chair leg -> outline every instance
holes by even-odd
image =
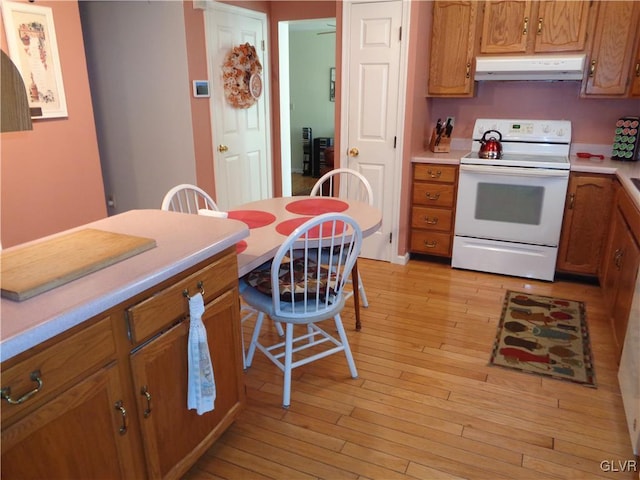
[[[352,354],[343,324],[339,313],[334,318],[335,324],[342,344],[344,348],[344,351],[350,371],[352,378],[357,378],[358,374]]]
[[[359,298],[360,290],[360,279],[358,269],[358,265],[357,258],[352,269],[351,275],[353,291],[354,304],[354,308],[356,320],[355,328],[357,332],[361,330],[360,307],[360,302]]]
[[[293,337],[294,324],[290,323],[286,323],[285,344],[284,367],[283,373],[284,375],[283,386],[283,407],[287,409],[290,405],[291,387],[292,365]]]
[[[286,334],[285,333],[280,322],[274,322],[275,324],[276,329],[279,336],[282,337]]]
[[[369,306],[368,301],[364,287],[359,271],[357,272],[358,280],[357,278],[359,288],[359,292],[362,300],[362,303],[363,307],[367,308]]]
[[[264,317],[264,312],[259,312],[257,317],[256,322],[253,333],[251,342],[246,357],[246,368],[249,368],[251,366],[259,336]]]

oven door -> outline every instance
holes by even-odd
[[[455,227],[455,235],[476,238],[498,240],[536,245],[557,246],[559,241],[569,174],[568,170],[535,168],[468,165],[462,164],[460,169]]]

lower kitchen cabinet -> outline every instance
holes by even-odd
[[[2,366],[2,442],[1,475],[3,479],[56,478],[179,479],[238,416],[245,403],[242,363],[236,254],[234,246],[145,291],[72,329],[4,362]],[[201,415],[187,409],[189,313],[187,296],[199,293],[204,296],[205,310],[202,319],[206,327],[217,392],[214,410]]]
[[[458,167],[453,165],[435,164],[414,164],[413,169],[412,201],[411,216],[411,231],[410,252],[446,257],[451,257],[453,230],[455,219],[455,207]]]
[[[206,305],[202,319],[207,331],[207,340],[213,366],[217,394],[213,411],[199,416],[195,410],[186,410],[188,373],[187,353],[189,333],[189,322],[181,322],[138,349],[131,356],[134,386],[138,394],[138,419],[141,427],[149,478],[177,478],[185,471],[185,465],[190,466],[200,457],[208,445],[228,427],[240,407],[244,392],[243,378],[237,368],[237,350],[234,345],[241,343],[235,325],[239,301],[237,291],[230,290]]]
[[[571,173],[568,186],[567,197],[557,262],[557,270],[567,273],[591,276],[597,277],[608,230],[608,222],[613,202],[613,191],[614,177],[602,174]]]
[[[609,314],[618,351],[618,358],[620,357],[632,304],[635,285],[640,265],[640,214],[624,189],[618,188],[615,205],[611,221],[609,239],[603,260],[600,282],[609,310]]]
[[[123,386],[117,368],[112,363],[64,391],[53,399],[20,420],[2,430],[2,458],[1,475],[3,479],[45,479],[136,478],[139,474],[132,455],[135,450],[129,429],[132,416],[122,398]],[[47,371],[42,373],[43,388],[47,387]]]

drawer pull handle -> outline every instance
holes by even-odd
[[[141,395],[145,397],[147,402],[147,407],[144,411],[143,414],[146,419],[150,416],[152,410],[151,405],[151,400],[152,396],[151,395],[148,391],[148,387],[146,385],[142,387],[141,391]]]
[[[197,287],[204,298],[205,293],[204,288],[204,283],[203,281],[199,281],[197,284]],[[184,289],[186,290],[183,290],[183,296],[188,299],[190,298],[188,289]]]
[[[122,423],[119,429],[119,434],[123,435],[127,432],[128,426],[128,421],[126,409],[124,407],[123,402],[120,400],[116,402],[114,406],[117,411],[121,414],[122,419]]]
[[[430,168],[428,171],[428,173],[431,178],[437,178],[441,177],[442,173],[440,170],[439,170],[434,173]]]
[[[432,220],[429,216],[425,216],[425,220],[424,220],[426,224],[435,225],[438,223],[438,218],[434,216]]]
[[[9,387],[2,388],[0,391],[1,397],[6,400],[10,404],[15,405],[20,404],[32,397],[40,391],[43,385],[43,382],[41,378],[41,374],[39,370],[34,370],[30,375],[31,380],[37,383],[37,387],[34,389],[26,393],[15,401],[11,396],[11,388]]]
[[[429,192],[428,192],[424,194],[428,200],[438,200],[440,196],[440,193],[432,194]]]
[[[624,251],[621,249],[617,249],[614,253],[614,263],[618,271],[619,270],[620,270],[622,266],[624,254]]]
[[[424,246],[427,248],[435,248],[437,245],[437,241],[430,241],[424,240]]]

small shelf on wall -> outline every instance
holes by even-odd
[[[0,98],[2,99],[1,104],[0,131],[5,132],[33,130],[31,116],[37,116],[39,112],[31,112],[29,106],[25,86],[19,71],[15,65],[4,51],[0,51],[1,55],[1,61],[0,70],[2,71],[1,82],[1,89]]]

